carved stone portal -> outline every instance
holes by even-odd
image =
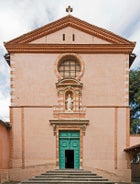
[[[86,129],[89,124],[89,120],[78,120],[74,119],[72,120],[50,120],[50,125],[54,126],[53,127],[54,135],[56,135],[57,128],[58,129],[60,129],[64,128],[68,130],[69,129],[73,127],[80,129],[83,135],[85,135]]]

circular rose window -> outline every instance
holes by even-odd
[[[71,56],[67,57],[69,56],[65,57],[59,62],[58,69],[58,71],[61,76],[63,79],[68,78],[76,78],[80,75],[81,69],[80,63],[79,62],[75,57]]]

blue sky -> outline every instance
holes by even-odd
[[[6,42],[23,34],[33,30],[54,21],[67,15],[65,8],[69,5],[73,6],[73,11],[72,15],[78,18],[86,21],[97,26],[104,28],[132,41],[136,41],[137,43],[134,53],[138,56],[132,66],[132,69],[140,68],[140,0],[0,0],[0,119],[7,121],[9,120],[10,91],[9,86],[9,75],[10,69],[3,57],[6,52],[2,42]]]

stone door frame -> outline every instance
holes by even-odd
[[[50,120],[50,123],[53,127],[54,134],[56,137],[56,168],[59,169],[59,131],[72,131],[76,130],[80,132],[80,170],[83,166],[83,137],[85,134],[87,125],[89,124],[89,120]]]

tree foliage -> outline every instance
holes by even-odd
[[[130,107],[130,133],[133,134],[140,133],[140,70],[131,70],[130,73],[129,91]]]

